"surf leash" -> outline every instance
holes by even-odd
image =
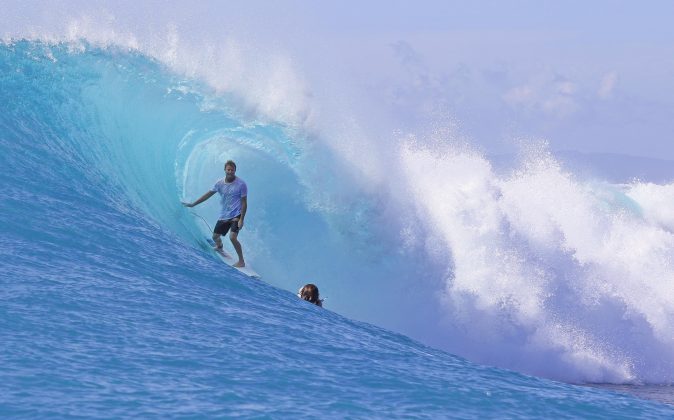
[[[202,220],[204,224],[208,227],[209,231],[212,231],[212,229],[208,222],[207,222],[205,218],[198,214],[198,213],[191,211],[190,213],[196,216]]]

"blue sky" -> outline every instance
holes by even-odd
[[[33,33],[57,33],[67,31],[67,22],[85,17],[121,32],[132,33],[141,43],[173,28],[181,38],[196,46],[217,44],[231,38],[260,47],[260,53],[274,51],[288,56],[310,96],[318,99],[347,94],[348,110],[372,132],[384,137],[396,129],[417,134],[450,119],[464,138],[491,153],[509,152],[521,139],[548,140],[552,149],[621,154],[674,159],[674,13],[674,2],[580,1],[374,1],[370,2],[252,1],[178,1],[110,2],[82,1],[22,2],[5,1],[0,22],[0,35],[17,36]]]

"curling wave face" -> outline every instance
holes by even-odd
[[[194,199],[221,177],[223,160],[234,159],[250,189],[250,208],[243,242],[249,262],[273,285],[292,291],[305,282],[319,283],[329,309],[388,327],[473,360],[572,382],[672,382],[674,371],[674,294],[671,262],[674,221],[660,200],[671,195],[672,186],[641,183],[620,186],[580,180],[567,172],[544,150],[529,154],[515,170],[498,175],[486,158],[465,148],[433,147],[403,140],[363,145],[363,159],[346,159],[330,138],[313,138],[287,123],[258,119],[236,107],[236,98],[214,93],[209,86],[166,70],[162,63],[131,50],[21,41],[0,46],[3,112],[0,116],[2,181],[7,195],[0,218],[6,233],[3,257],[29,262],[13,264],[10,275],[19,276],[55,261],[67,261],[74,273],[78,263],[62,254],[69,251],[90,262],[91,276],[103,275],[92,268],[104,253],[120,271],[110,275],[116,278],[135,270],[147,244],[173,241],[162,264],[178,273],[194,264],[206,264],[198,249],[208,230],[203,223],[180,206],[179,199]],[[194,210],[207,220],[214,220],[218,204],[213,200]],[[367,172],[379,155],[387,157],[381,172]]]

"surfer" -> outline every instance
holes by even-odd
[[[238,240],[238,234],[244,225],[244,219],[247,209],[247,185],[243,180],[235,175],[236,171],[236,163],[229,159],[225,164],[224,169],[226,175],[224,179],[218,180],[212,188],[198,199],[192,203],[182,202],[185,207],[193,207],[207,200],[217,192],[221,195],[221,210],[219,218],[214,228],[212,238],[216,245],[215,250],[221,253],[224,252],[221,236],[226,234],[230,231],[229,237],[236,251],[239,260],[232,266],[237,267],[245,267],[245,263],[241,244]]]
[[[310,283],[302,287],[298,292],[298,296],[302,299],[310,302],[322,308],[322,301],[324,300],[320,299],[318,286]]]

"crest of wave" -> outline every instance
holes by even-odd
[[[519,168],[505,176],[496,174],[489,161],[477,153],[465,149],[420,147],[409,142],[401,149],[402,162],[419,217],[426,221],[432,237],[425,242],[431,252],[440,245],[452,255],[442,299],[446,310],[446,325],[453,335],[451,349],[479,361],[572,382],[672,382],[674,378],[674,257],[673,209],[662,206],[662,196],[674,196],[674,187],[638,183],[620,186],[577,179],[563,169],[550,153],[539,147],[524,153]]]
[[[48,29],[28,29],[20,33],[5,36],[52,43],[67,42],[74,51],[85,49],[86,44],[102,48],[113,47],[135,51],[159,61],[175,72],[189,78],[202,80],[218,94],[227,95],[238,102],[256,120],[285,122],[290,127],[304,128],[310,120],[309,92],[289,54],[223,35],[218,39],[192,39],[188,36],[183,36],[176,25],[169,24],[163,29],[141,34],[129,29],[113,14],[99,11],[94,14],[81,14],[76,17],[68,16],[62,23],[54,24]]]

